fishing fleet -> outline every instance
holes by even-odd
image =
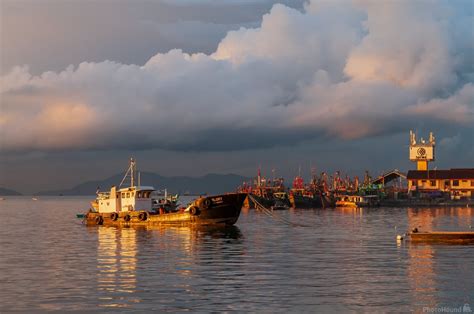
[[[287,187],[282,177],[276,177],[273,169],[273,179],[264,178],[259,168],[255,178],[238,186],[235,191],[223,194],[199,196],[185,205],[179,205],[179,194],[168,195],[167,190],[161,196],[153,186],[141,184],[140,171],[137,178],[136,161],[131,157],[128,169],[119,185],[113,186],[107,191],[99,191],[86,214],[77,214],[88,225],[105,225],[122,226],[145,225],[233,225],[238,221],[242,208],[261,210],[268,215],[274,217],[273,211],[296,209],[321,209],[338,208],[357,209],[367,207],[439,206],[443,205],[456,206],[470,206],[474,198],[474,169],[470,168],[445,170],[429,170],[428,162],[434,160],[435,137],[430,133],[429,141],[421,140],[417,142],[415,134],[410,131],[410,160],[417,162],[417,170],[411,170],[405,174],[396,169],[382,174],[374,179],[367,170],[363,178],[344,176],[338,171],[332,175],[322,172],[318,175],[312,168],[309,183],[304,181],[300,170],[293,180],[291,186]],[[406,234],[415,241],[463,238],[470,241],[474,236],[471,232],[461,234],[441,232],[427,233],[416,230]]]

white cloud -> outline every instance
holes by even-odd
[[[459,3],[393,2],[359,1],[352,5],[342,2],[332,3],[312,1],[302,12],[277,4],[263,19],[261,27],[228,32],[213,54],[187,54],[177,50],[155,55],[143,66],[123,64],[109,61],[97,63],[83,63],[60,72],[46,72],[39,76],[32,76],[26,67],[17,67],[3,77],[1,86],[2,114],[0,118],[2,149],[6,151],[21,150],[147,148],[213,150],[235,149],[292,143],[299,140],[328,134],[347,139],[358,138],[399,131],[422,120],[473,127],[473,85],[468,81],[472,74],[472,45],[458,42],[473,16],[469,10],[446,10],[446,6]],[[472,30],[467,30],[466,38],[472,37]]]

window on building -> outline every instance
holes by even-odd
[[[430,180],[430,184],[432,187],[436,186],[436,181],[434,180]]]
[[[412,185],[416,185],[416,180],[412,180],[411,183]],[[473,180],[473,182],[474,182],[474,181]]]
[[[445,186],[450,186],[450,181],[449,180],[445,180]]]
[[[459,180],[453,180],[453,186],[459,186]]]
[[[474,187],[474,180],[471,180],[471,186]]]
[[[126,195],[123,191],[122,196],[123,199],[124,197],[125,199]]]
[[[426,180],[423,180],[421,181],[422,183],[423,186],[426,182]]]
[[[462,180],[463,183],[467,183],[467,180]]]
[[[130,196],[130,192],[127,192],[127,195],[126,195],[128,199]]]
[[[137,193],[137,198],[141,198],[142,197],[142,193],[143,192],[139,191]]]

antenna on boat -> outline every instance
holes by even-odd
[[[138,172],[138,186],[140,189],[141,183],[141,172]]]

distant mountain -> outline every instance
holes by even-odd
[[[22,195],[22,194],[16,191],[4,188],[1,188],[0,186],[0,195],[5,196],[11,196],[18,195]]]
[[[200,177],[188,177],[184,176],[170,177],[165,177],[154,173],[146,172],[141,172],[141,185],[153,186],[156,190],[163,190],[166,188],[169,193],[178,193],[183,194],[187,192],[194,194],[216,194],[235,191],[237,187],[250,178],[234,174],[210,174]],[[112,185],[118,186],[123,177],[122,173],[103,180],[89,181],[78,185],[70,189],[38,192],[36,195],[94,195],[99,186],[101,191],[108,191]]]

